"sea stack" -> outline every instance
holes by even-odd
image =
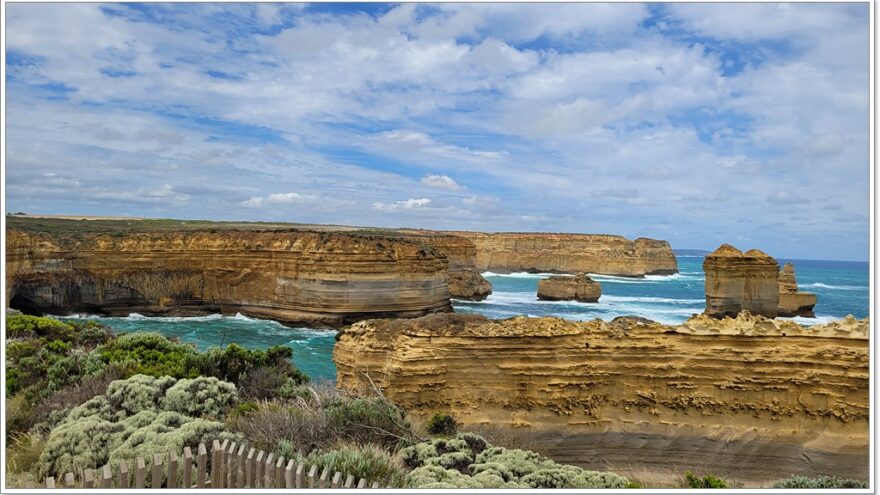
[[[779,301],[778,310],[778,316],[791,317],[797,316],[814,318],[815,316],[813,309],[817,301],[816,294],[800,292],[797,284],[794,266],[790,263],[786,263],[778,274]]]
[[[541,280],[538,285],[537,297],[542,300],[573,300],[581,302],[597,302],[601,294],[601,287],[599,283],[593,280],[587,275],[581,273],[575,276],[554,276]]]
[[[724,244],[705,258],[703,265],[705,274],[706,314],[713,317],[720,318],[727,316],[735,317],[742,311],[773,318],[777,316],[780,296],[780,291],[777,279],[779,270],[777,261],[762,251],[752,249],[744,253],[729,244]]]

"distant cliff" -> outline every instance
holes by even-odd
[[[464,237],[426,230],[408,229],[397,230],[394,235],[428,244],[438,252],[446,256],[448,263],[450,297],[458,299],[483,300],[492,293],[492,286],[478,271],[476,265],[476,248],[473,242]]]
[[[369,320],[352,325],[339,336],[334,355],[338,371],[337,386],[351,390],[368,389],[367,374],[389,399],[422,421],[436,413],[450,413],[467,426],[486,423],[527,429],[556,461],[598,467],[607,461],[614,465],[627,465],[637,458],[640,465],[679,470],[686,468],[715,473],[734,472],[767,481],[797,473],[823,472],[862,478],[868,477],[869,390],[868,320],[849,319],[812,327],[743,314],[736,319],[717,319],[700,315],[677,327],[621,317],[612,321],[573,322],[555,318],[517,318],[493,321],[477,315],[450,314],[403,320]]]
[[[63,234],[7,230],[7,304],[26,311],[57,313],[84,312],[187,315],[214,312],[239,312],[251,316],[269,318],[286,323],[337,327],[366,317],[389,316],[417,316],[450,309],[446,258],[425,243],[356,233],[285,230],[260,231],[227,229],[215,230],[114,233],[67,232]]]
[[[578,272],[637,277],[652,274],[673,274],[678,272],[677,262],[668,241],[639,238],[633,241],[620,236],[610,235],[538,233],[489,233],[454,231],[448,233],[465,237],[471,240],[476,248],[476,269],[505,273],[525,271],[531,272],[580,273]]]

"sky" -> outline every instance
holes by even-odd
[[[713,249],[725,241],[742,249],[759,248],[779,258],[869,259],[869,4],[633,4],[88,4],[8,3],[6,22],[6,211],[51,214],[108,215],[193,219],[283,221],[442,229],[603,233],[666,239],[676,248]]]

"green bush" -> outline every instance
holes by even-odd
[[[31,315],[15,314],[17,315],[8,315],[6,321],[6,335],[7,339],[17,338],[30,339],[44,338],[48,340],[61,340],[67,342],[76,342],[75,328],[73,324],[62,322],[53,318],[32,316]]]
[[[436,438],[401,450],[401,458],[404,465],[412,470],[406,479],[406,486],[414,488],[624,488],[631,481],[614,473],[590,471],[573,466],[561,465],[535,452],[493,446],[477,435],[465,433],[450,439]]]
[[[437,413],[432,416],[426,423],[425,428],[428,433],[432,435],[438,435],[451,436],[455,434],[457,430],[457,422],[452,415]]]
[[[869,488],[869,482],[852,479],[846,479],[834,476],[822,475],[815,477],[809,477],[798,475],[794,475],[789,478],[777,481],[772,486],[772,488],[812,489],[834,489]]]
[[[702,478],[695,475],[691,471],[686,471],[684,474],[686,486],[693,488],[727,488],[727,485],[725,481],[712,475],[703,476]]]
[[[347,398],[337,397],[324,406],[324,412],[329,427],[335,431],[338,438],[350,440],[359,443],[374,443],[387,448],[396,448],[409,433],[410,425],[401,409],[378,398]]]
[[[381,447],[370,444],[345,444],[331,450],[322,452],[315,451],[304,459],[306,465],[316,464],[320,471],[327,467],[331,473],[338,472],[353,476],[357,479],[363,478],[369,481],[380,481],[382,486],[403,487],[407,472],[399,460]]]
[[[192,365],[199,355],[194,346],[171,341],[159,333],[151,332],[136,332],[121,335],[98,349],[100,357],[105,363],[128,361],[136,363],[136,373],[153,376],[170,376],[176,378],[194,378],[200,374],[197,366]]]

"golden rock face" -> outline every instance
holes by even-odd
[[[366,317],[385,316],[416,316],[450,310],[446,259],[429,246],[404,240],[340,233],[297,231],[234,231],[154,232],[119,235],[85,234],[71,238],[11,230],[7,232],[7,301],[14,307],[46,312],[97,311],[113,314],[135,312],[150,314],[201,314],[207,312],[235,312],[297,324],[337,326]]]
[[[579,274],[575,276],[553,276],[540,280],[538,284],[537,297],[542,300],[574,300],[582,302],[597,302],[601,295],[601,288],[600,284],[584,274]]]
[[[665,241],[642,238],[632,241],[620,236],[580,234],[448,232],[469,239],[476,245],[476,268],[481,271],[510,272],[529,271],[533,272],[586,273],[626,276],[641,276],[649,274],[673,274],[678,272],[677,262],[669,243]]]
[[[794,266],[790,263],[786,263],[780,271],[778,275],[779,293],[779,299],[778,316],[791,317],[795,316],[814,317],[813,309],[817,301],[816,295],[811,293],[800,292],[797,284]]]
[[[777,316],[779,303],[778,264],[775,259],[758,250],[753,249],[743,253],[729,244],[724,244],[704,259],[703,266],[705,274],[706,314],[717,317],[735,316],[742,311],[746,311],[772,318]]]
[[[367,390],[365,375],[419,422],[438,412],[451,413],[465,425],[489,423],[529,429],[557,460],[591,466],[596,459],[660,466],[705,467],[715,473],[730,470],[749,470],[749,475],[773,480],[800,472],[829,472],[866,479],[868,471],[868,321],[851,319],[807,328],[790,321],[776,321],[744,313],[735,319],[698,316],[677,327],[628,318],[611,321],[572,322],[556,318],[516,318],[495,321],[474,315],[434,315],[408,320],[368,320],[353,325],[340,335],[334,352],[338,387],[351,390]]]

